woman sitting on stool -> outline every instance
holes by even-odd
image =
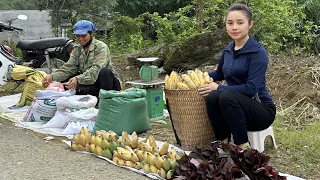
[[[206,105],[209,118],[214,130],[216,140],[220,140],[225,143],[229,143],[232,133],[235,144],[244,149],[250,148],[248,140],[247,131],[259,131],[267,128],[274,122],[276,111],[276,107],[266,88],[266,72],[268,65],[268,56],[264,47],[247,34],[252,26],[252,12],[245,4],[234,4],[228,11],[226,21],[226,28],[228,35],[234,40],[224,48],[223,53],[218,65],[217,69],[208,74],[216,81],[226,80],[227,85],[220,85],[215,82],[201,87],[199,89],[200,94],[206,97]]]

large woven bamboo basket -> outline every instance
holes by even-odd
[[[172,121],[173,130],[174,130],[177,142],[183,149],[188,150],[193,150],[194,147],[199,146],[207,145],[214,140],[214,132],[212,128],[211,124],[208,118],[205,101],[205,98],[200,95],[197,90],[169,90],[165,89],[165,96],[167,103],[171,121]]]

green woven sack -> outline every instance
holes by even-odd
[[[122,92],[112,90],[108,91],[101,89],[99,93],[99,110],[93,130],[94,135],[97,130],[112,130],[120,136],[123,130],[131,134],[134,131],[141,133],[151,129],[151,126],[148,119],[147,108],[147,103],[145,98],[146,94],[146,90],[134,88],[129,90]]]

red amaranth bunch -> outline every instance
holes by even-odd
[[[218,147],[213,146],[202,148],[197,148],[188,155],[177,161],[178,167],[176,172],[177,176],[171,179],[179,180],[192,179],[199,180],[214,179],[229,180],[233,179],[268,180],[285,180],[286,178],[279,175],[269,164],[270,157],[258,152],[258,151],[253,149],[249,150],[243,150],[234,145],[224,144],[219,143]]]

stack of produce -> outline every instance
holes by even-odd
[[[131,167],[138,169],[143,169],[147,173],[153,173],[157,174],[163,178],[169,179],[175,174],[176,166],[176,160],[180,159],[182,155],[173,148],[169,148],[169,143],[165,142],[160,149],[158,148],[155,140],[151,134],[148,138],[142,138],[138,143],[138,135],[134,132],[131,134],[131,140],[126,131],[122,131],[122,142],[124,143],[124,147],[118,147],[116,151],[113,152],[113,161],[120,165]]]
[[[111,131],[105,132],[107,131],[97,131],[95,135],[91,135],[87,128],[82,128],[79,134],[74,134],[73,139],[72,146],[71,144],[71,149],[77,151],[84,151],[91,152],[94,154],[101,156],[107,157],[108,159],[112,159],[112,152],[117,149],[118,146],[124,146],[123,143],[118,141],[119,138],[115,132]]]
[[[140,141],[136,132],[131,133],[131,139],[127,132],[123,131],[121,140],[113,131],[107,131],[109,132],[103,130],[97,131],[95,135],[91,135],[87,129],[82,128],[80,133],[78,135],[74,135],[72,144],[71,149],[77,151],[87,151],[100,156],[103,156],[113,161],[117,164],[123,166],[131,167],[137,169],[141,169],[148,173],[153,173],[157,174],[161,177],[167,179],[173,178],[176,172],[177,162],[184,154],[182,152],[178,152],[173,148],[169,148],[169,143],[167,142],[164,143],[161,148],[158,148],[155,140],[151,134],[148,138],[141,138]]]
[[[71,149],[77,151],[85,151],[86,149],[87,141],[88,143],[91,139],[91,135],[88,129],[89,128],[86,128],[82,127],[79,134],[74,134],[73,139],[73,141],[71,143]]]
[[[270,157],[263,154],[254,149],[248,150],[243,150],[232,144],[222,144],[222,143],[217,146],[212,146],[201,148],[197,148],[188,155],[186,155],[176,162],[178,163],[176,172],[177,172],[175,179],[235,179],[268,180],[285,180],[287,177],[281,176],[277,172],[269,163]]]
[[[203,72],[198,69],[193,70],[188,70],[186,74],[182,74],[180,77],[175,71],[171,71],[170,76],[168,75],[165,76],[165,88],[171,90],[181,90],[196,89],[206,84],[213,82],[213,79],[209,76],[208,72]]]

